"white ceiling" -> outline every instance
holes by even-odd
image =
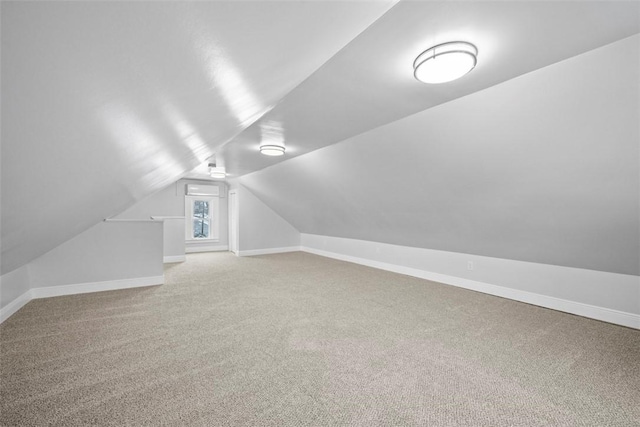
[[[365,2],[228,2],[1,2],[2,77],[2,274],[12,270],[108,217],[121,212],[136,201],[168,185],[212,155],[216,148],[244,130],[394,4],[389,1]]]
[[[431,1],[419,2],[411,1],[399,3],[362,33],[283,99],[276,107],[218,151],[218,158],[222,160],[231,176],[239,176],[334,143],[426,109],[492,86],[521,75],[640,32],[640,2],[587,2],[521,1],[511,2]],[[417,55],[433,45],[452,40],[463,40],[473,42],[479,49],[478,64],[472,73],[457,81],[442,85],[426,85],[414,79],[412,65]],[[261,126],[281,124],[287,147],[287,155],[275,158],[258,155]]]
[[[639,32],[639,2],[532,2],[406,1],[396,5],[391,1],[246,2],[1,2],[2,66],[2,274],[9,272],[180,178],[214,154],[233,178],[330,144]],[[411,64],[416,55],[433,44],[452,39],[465,39],[478,45],[479,67],[461,80],[443,86],[427,86],[413,80]],[[277,124],[283,128],[288,150],[284,158],[268,158],[257,153],[260,126]]]

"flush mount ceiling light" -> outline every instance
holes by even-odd
[[[415,78],[421,82],[433,84],[443,83],[458,79],[468,73],[476,66],[477,60],[478,50],[472,43],[457,41],[444,43],[431,47],[420,54],[415,60],[413,65]]]
[[[281,156],[285,154],[285,145],[284,140],[285,140],[283,124],[277,120],[266,120],[260,123],[261,140],[259,149],[262,154],[269,156]]]
[[[226,176],[226,171],[224,167],[217,167],[215,163],[209,163],[209,173],[212,178],[219,179],[224,179]]]
[[[285,154],[285,148],[284,143],[275,143],[272,141],[267,142],[262,142],[259,149],[262,154],[269,156],[280,156]]]

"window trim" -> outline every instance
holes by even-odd
[[[219,217],[220,219],[219,201],[219,197],[211,195],[185,195],[185,241],[189,243],[198,242],[219,242],[220,236]],[[193,238],[193,205],[195,201],[205,201],[209,202],[210,210],[210,223],[209,227],[210,233],[210,238]]]

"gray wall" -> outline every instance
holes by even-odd
[[[499,85],[422,112],[334,145],[240,178],[242,184],[302,233],[352,238],[408,246],[636,275],[640,274],[639,225],[639,132],[640,102],[639,92],[640,36],[635,36],[519,77]]]
[[[0,277],[0,309],[5,307],[12,302],[25,293],[30,290],[30,283],[28,267],[27,264],[9,273],[5,274]]]
[[[171,257],[175,259],[175,257],[184,258],[185,254],[185,218],[169,217],[165,217],[161,219],[163,222],[163,253],[164,257]]]
[[[93,284],[98,282],[111,283],[123,280],[159,278],[163,276],[162,252],[163,248],[163,223],[158,221],[123,221],[101,222],[25,265],[0,277],[0,309],[5,309],[30,290],[60,286]],[[34,296],[28,295],[21,303],[25,303]],[[1,318],[7,315],[3,312]]]
[[[162,222],[149,220],[149,221],[102,222],[50,251],[29,264],[32,288],[139,278],[159,276],[163,276],[163,265],[162,261],[163,239]]]
[[[233,183],[231,189],[238,191],[239,227],[239,255],[250,255],[252,251],[267,249],[290,248],[300,246],[300,233],[295,228],[243,186]]]

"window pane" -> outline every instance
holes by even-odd
[[[197,218],[209,218],[209,202],[201,200],[195,200],[194,203],[193,212],[193,216]]]
[[[193,219],[193,238],[209,238],[209,219]]]

